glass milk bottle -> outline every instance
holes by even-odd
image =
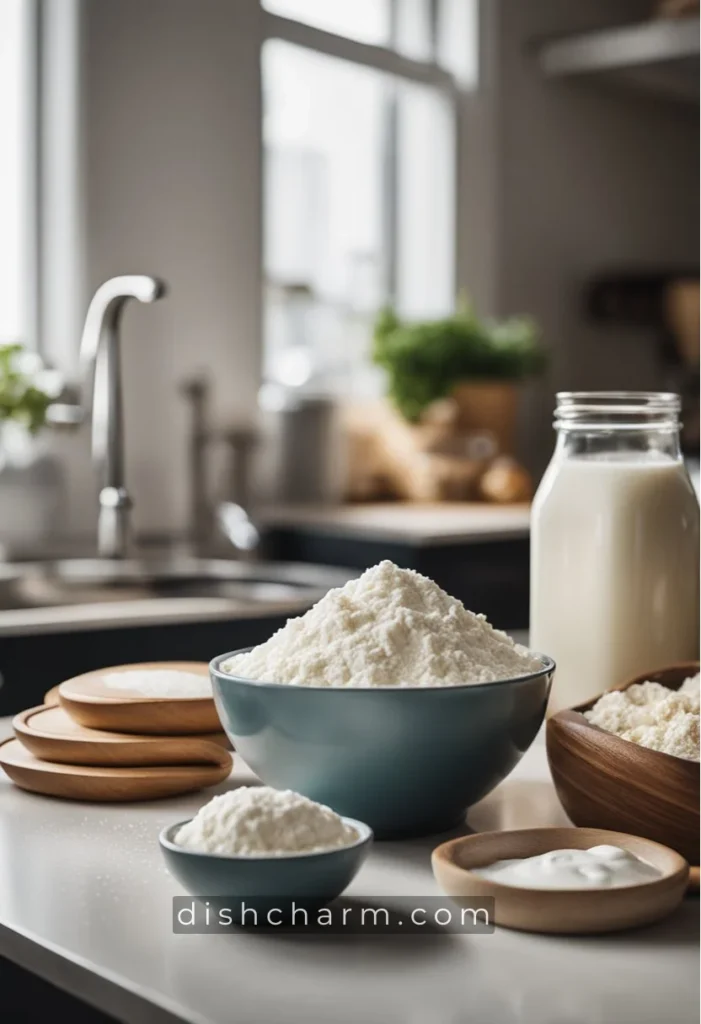
[[[682,661],[699,658],[699,506],[679,450],[679,397],[671,393],[606,393],[559,393],[555,415],[556,448],[533,502],[531,536],[530,646],[555,658],[557,670],[548,713],[582,703],[637,674]]]

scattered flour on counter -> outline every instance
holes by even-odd
[[[171,669],[135,669],[119,672],[107,672],[101,675],[101,679],[105,686],[111,689],[133,691],[145,697],[162,698],[205,698],[212,697],[212,687],[209,677],[190,672]]]
[[[654,750],[691,760],[699,760],[699,701],[701,676],[697,674],[685,681],[677,692],[656,682],[648,681],[631,686],[622,691],[613,691],[603,695],[585,716],[591,723],[622,738]]]
[[[445,593],[435,582],[412,570],[401,569],[389,561],[383,561],[340,589],[333,589],[302,617],[291,619],[271,639],[247,653],[236,655],[222,665],[223,671],[254,680],[306,686],[350,687],[428,687],[486,683],[516,677],[543,668],[534,654],[488,623],[485,617],[468,611],[461,602]]]
[[[244,786],[215,797],[200,809],[196,816],[179,830],[175,838],[177,845],[195,851],[226,856],[280,856],[321,851],[349,845],[357,841],[359,833],[329,808],[292,791],[281,791],[265,786]]]

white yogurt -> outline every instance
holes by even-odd
[[[568,849],[554,850],[531,858],[499,860],[487,866],[472,869],[473,874],[502,884],[534,889],[585,889],[623,887],[650,881],[661,876],[661,872],[655,867],[622,848],[610,845],[599,845],[586,850]]]

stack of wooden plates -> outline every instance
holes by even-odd
[[[109,687],[104,680],[105,673],[123,672],[176,671],[208,677],[208,665],[196,662],[169,662],[128,665],[92,672],[65,681],[45,695],[44,704],[19,713],[12,722],[16,738],[0,744],[0,765],[17,785],[34,792],[71,799],[98,801],[126,801],[155,799],[188,792],[221,782],[229,775],[233,763],[212,697],[152,697],[135,690]]]

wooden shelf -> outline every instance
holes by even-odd
[[[541,42],[537,51],[540,68],[547,78],[555,79],[578,76],[592,76],[614,78],[637,88],[679,101],[699,101],[699,33],[700,23],[698,18],[656,20],[627,26],[617,27]]]

